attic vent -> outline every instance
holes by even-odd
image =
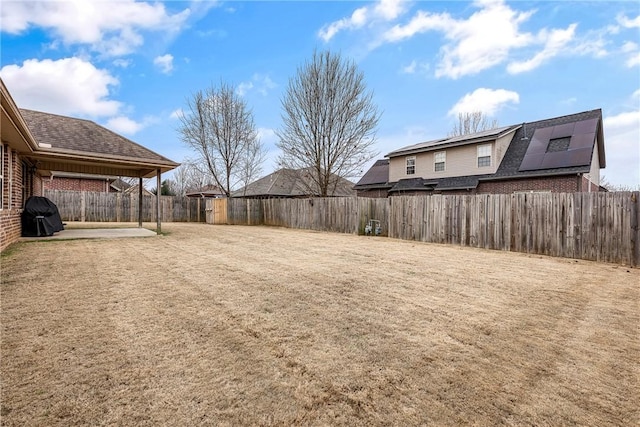
[[[547,148],[546,152],[556,152],[567,151],[569,147],[570,143],[571,137],[561,137],[563,138],[550,139]]]

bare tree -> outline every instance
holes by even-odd
[[[474,111],[472,112],[458,113],[458,121],[454,126],[448,136],[451,137],[465,135],[480,132],[486,130],[493,129],[498,127],[498,121],[495,119],[491,120],[481,111]]]
[[[175,169],[173,173],[174,190],[178,196],[179,195],[183,196],[190,191],[196,191],[201,189],[206,186],[214,184],[214,180],[208,170],[208,167],[202,163],[204,162],[191,159],[185,159],[178,168]]]
[[[604,188],[611,192],[623,192],[640,191],[640,183],[635,184],[637,185],[623,184],[616,184],[609,182],[605,175],[601,175],[599,185]]]
[[[181,124],[179,131],[182,141],[187,145],[194,149],[218,186],[230,197],[231,192],[243,179],[247,175],[242,166],[247,164],[246,157],[253,156],[256,151],[260,152],[264,150],[257,136],[252,113],[242,98],[236,94],[234,88],[222,82],[218,87],[211,87],[204,92],[200,90],[187,100],[187,112],[181,116]]]
[[[290,79],[285,96],[281,101],[283,109],[283,128],[275,133],[279,138],[278,147],[283,151],[278,161],[282,167],[293,169],[307,168],[310,172],[309,181],[312,186],[309,190],[322,196],[329,196],[333,194],[338,183],[337,177],[345,178],[355,176],[362,165],[374,158],[378,154],[372,150],[375,139],[375,131],[380,115],[372,100],[374,94],[366,89],[364,75],[353,62],[343,60],[340,55],[327,51],[320,53],[315,51],[311,60],[298,69],[296,76]]]
[[[245,193],[248,185],[262,174],[263,170],[263,166],[266,156],[266,152],[261,145],[253,144],[247,148],[245,155],[241,159],[238,170],[238,175],[241,185]]]

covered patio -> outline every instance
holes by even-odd
[[[112,227],[106,228],[101,224],[96,224],[96,228],[76,228],[72,226],[65,229],[50,236],[34,237],[21,237],[21,241],[61,240],[94,239],[131,238],[134,237],[148,237],[157,235],[157,232],[141,227]]]
[[[142,230],[143,206],[142,200],[143,186],[143,178],[156,178],[156,188],[161,189],[161,174],[176,168],[178,164],[138,144],[91,121],[29,110],[21,109],[20,112],[38,146],[25,156],[31,165],[31,173],[45,180],[57,172],[67,172],[94,175],[106,175],[138,178],[138,228]],[[160,196],[159,191],[156,195],[156,233],[161,234]],[[118,234],[112,230],[104,233]],[[80,233],[89,233],[84,230]]]

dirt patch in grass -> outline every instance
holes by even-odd
[[[261,227],[212,226],[192,224],[162,224],[169,235],[142,239],[83,240],[22,244],[1,260],[1,416],[3,425],[271,425],[571,425],[626,426],[639,424],[640,378],[640,270],[615,265],[393,240],[389,239]]]

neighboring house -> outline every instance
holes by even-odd
[[[50,176],[43,181],[45,190],[62,190],[77,191],[100,192],[120,192],[124,189],[122,184],[126,184],[117,177],[100,175],[91,175],[78,173],[60,172],[52,172]]]
[[[376,161],[372,167],[363,175],[354,188],[357,190],[357,196],[362,197],[383,198],[388,196],[388,191],[393,187],[389,183],[389,159],[381,159]]]
[[[185,194],[187,197],[198,198],[225,198],[226,196],[225,192],[219,187],[215,185],[208,185],[203,187],[198,190],[190,191]]]
[[[21,236],[21,214],[27,197],[43,195],[43,181],[58,173],[89,174],[103,176],[123,176],[141,178],[156,177],[159,183],[161,174],[176,168],[178,164],[90,121],[28,110],[19,110],[4,82],[0,79],[1,122],[0,167],[0,250],[4,249]]]
[[[404,194],[464,194],[534,192],[584,192],[599,191],[600,169],[606,167],[601,109],[570,115],[498,128],[467,135],[444,138],[405,147],[387,154],[388,162],[388,173],[385,181],[383,171],[385,164],[378,161],[354,187],[359,195],[371,196],[372,190],[378,191],[380,196]]]
[[[121,191],[122,194],[130,195],[134,195],[135,196],[140,194],[139,186],[140,185],[136,184],[134,185],[130,185],[126,188]],[[145,196],[155,196],[152,192],[148,190],[143,186],[142,189],[142,195]]]
[[[310,174],[310,168],[303,169],[280,169],[232,193],[230,197],[259,198],[296,198],[313,197],[318,196],[318,192],[311,190],[314,186]],[[352,196],[356,195],[352,182],[336,175],[332,176],[337,181],[335,189],[332,196],[337,197]]]

